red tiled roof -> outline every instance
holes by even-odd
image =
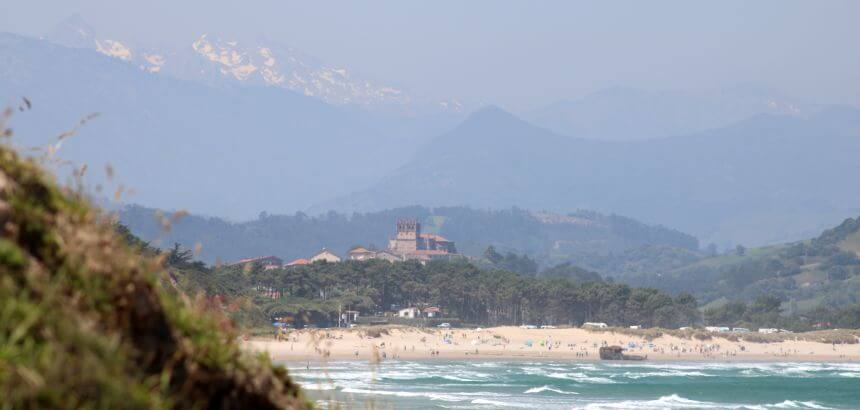
[[[428,307],[424,309],[425,314],[426,313],[431,312],[441,312],[441,309],[437,307]]]
[[[297,259],[287,264],[286,266],[308,265],[310,262],[309,260],[303,258]]]
[[[356,247],[348,252],[350,254],[367,253],[371,253],[373,252],[363,247]]]

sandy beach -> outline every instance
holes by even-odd
[[[575,360],[599,360],[598,350],[601,345],[620,345],[627,349],[626,353],[647,356],[647,360],[662,361],[784,361],[788,362],[809,361],[860,361],[860,344],[833,344],[799,340],[789,340],[767,343],[756,343],[742,340],[732,341],[716,335],[709,340],[685,339],[665,334],[650,341],[642,337],[619,333],[591,331],[578,328],[544,329],[525,329],[517,327],[501,327],[481,329],[449,329],[397,327],[391,328],[317,329],[293,330],[281,339],[257,337],[244,341],[242,346],[249,351],[266,353],[275,361],[359,360],[363,361],[433,359],[491,359],[514,360],[520,359]]]

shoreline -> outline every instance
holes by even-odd
[[[646,361],[605,361],[609,363],[687,362],[710,363],[757,362],[860,362],[860,344],[832,344],[800,340],[789,340],[765,343],[744,341],[731,341],[716,335],[709,340],[685,339],[665,334],[649,341],[640,336],[604,331],[593,331],[577,328],[547,329],[523,329],[516,327],[500,327],[481,329],[446,329],[402,327],[380,328],[359,327],[350,329],[313,329],[295,330],[288,333],[285,340],[276,341],[274,337],[256,337],[242,342],[243,349],[250,352],[265,353],[274,361],[292,363],[339,361],[352,361],[377,363],[391,360],[452,361],[464,360],[511,361],[564,361],[599,362],[598,348],[604,345],[619,345],[627,348],[627,353],[646,356]]]
[[[624,366],[650,365],[657,364],[777,364],[781,363],[790,364],[824,364],[828,363],[837,364],[860,364],[860,359],[823,357],[807,359],[802,358],[790,359],[749,356],[730,359],[700,359],[663,357],[638,361],[627,361],[555,357],[547,356],[496,356],[486,355],[482,356],[404,357],[390,358],[371,363],[377,365],[399,362],[420,362],[425,363],[442,362],[503,362],[507,363],[530,362],[603,363]],[[357,359],[350,357],[334,357],[308,356],[302,359],[292,356],[284,358],[269,357],[276,363],[299,366],[303,366],[307,364],[316,365],[331,363],[370,363],[365,359],[361,358]]]

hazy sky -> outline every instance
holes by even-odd
[[[780,89],[789,95],[814,102],[836,102],[860,105],[860,1],[610,1],[393,1],[349,2],[262,0],[223,1],[201,0],[52,0],[3,0],[0,6],[0,30],[39,36],[70,14],[79,13],[102,37],[136,40],[151,44],[186,45],[202,33],[231,37],[275,39],[329,62],[344,64],[376,80],[408,88],[415,93],[441,98],[454,97],[500,104],[519,111],[564,97],[573,98],[607,86],[622,85],[651,89],[707,89],[751,82]]]

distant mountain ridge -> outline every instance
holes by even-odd
[[[376,127],[387,123],[346,107],[335,107],[317,99],[270,87],[213,87],[147,72],[92,50],[65,47],[40,40],[0,32],[0,86],[6,104],[18,104],[20,96],[29,98],[34,109],[15,115],[11,122],[17,131],[13,142],[25,148],[56,144],[56,136],[77,124],[83,116],[93,113],[101,114],[64,142],[57,155],[79,166],[86,164],[97,183],[108,163],[116,170],[117,181],[136,191],[134,201],[169,209],[183,207],[203,213],[238,218],[251,218],[264,206],[288,210],[302,209],[337,192],[346,192],[369,183],[398,165],[412,149],[415,133]],[[421,122],[403,125],[403,129],[423,128]]]
[[[523,118],[556,133],[573,137],[618,141],[628,141],[690,135],[718,128],[761,114],[766,114],[808,117],[822,110],[823,106],[802,102],[765,87],[749,85],[739,85],[714,91],[683,92],[663,91],[649,91],[628,87],[613,87],[595,92],[575,100],[562,100],[526,113]]]
[[[836,222],[860,207],[860,192],[846,188],[844,177],[860,173],[856,153],[860,151],[860,111],[850,107],[831,107],[807,118],[763,114],[724,128],[695,135],[637,142],[605,142],[564,137],[528,123],[494,106],[478,111],[453,130],[427,143],[408,164],[394,171],[368,189],[316,205],[313,209],[345,209],[362,211],[416,203],[428,205],[513,206],[562,212],[579,208],[629,215],[648,222],[663,224],[694,233],[706,242],[760,244],[799,239],[805,233]]]
[[[333,105],[318,97],[266,84],[262,69],[267,61],[258,49],[206,37],[189,49],[187,67],[181,58],[171,60],[191,74],[203,67],[207,75],[184,80],[178,75],[165,75],[159,61],[140,48],[99,38],[91,28],[74,21],[51,34],[70,40],[71,48],[11,34],[0,34],[0,86],[7,104],[17,104],[21,95],[31,99],[35,109],[13,117],[17,142],[26,147],[44,145],[90,113],[102,113],[63,144],[59,155],[100,174],[107,162],[113,164],[120,182],[138,192],[132,201],[163,209],[187,208],[197,213],[236,219],[250,219],[261,210],[276,212],[372,211],[416,204],[432,206],[466,205],[475,207],[543,209],[563,214],[582,208],[630,216],[652,224],[675,227],[721,247],[784,242],[803,238],[860,210],[857,191],[845,188],[844,178],[857,173],[858,113],[851,107],[811,107],[776,97],[774,114],[759,114],[715,129],[667,138],[612,142],[566,136],[525,121],[498,108],[481,109],[455,127],[462,117],[450,109],[415,115],[365,109],[355,104]],[[772,93],[754,88],[731,92],[726,101],[748,98],[757,107]],[[606,106],[609,111],[627,101],[627,90],[609,90]],[[149,58],[144,62],[132,62],[136,55]],[[623,109],[613,121],[624,122]]]
[[[59,23],[46,37],[49,41],[69,47],[90,49],[131,64],[145,71],[210,85],[232,84],[280,88],[318,99],[334,105],[355,105],[367,108],[377,108],[384,107],[409,110],[414,110],[416,105],[428,105],[432,103],[414,97],[404,89],[379,83],[355,74],[347,67],[331,65],[293,48],[273,42],[228,40],[205,34],[188,40],[188,45],[177,49],[171,49],[137,46],[126,40],[101,38],[80,16],[76,15]],[[458,100],[434,102],[434,110],[460,110],[463,106]]]

